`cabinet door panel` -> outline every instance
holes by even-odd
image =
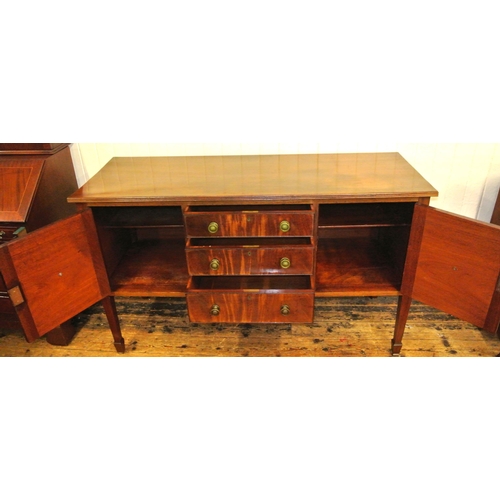
[[[498,285],[500,269],[500,228],[492,225],[425,206],[415,206],[415,219],[424,220],[422,237],[412,294],[412,298],[432,306],[489,331],[495,331],[498,326],[498,316],[500,296]]]
[[[110,290],[91,212],[87,211],[55,223],[33,232],[23,238],[1,246],[0,251],[0,265],[4,280],[28,340],[33,341],[110,294]]]

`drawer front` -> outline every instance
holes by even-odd
[[[234,237],[257,236],[313,236],[314,217],[312,211],[305,211],[301,213],[250,213],[219,212],[205,213],[186,213],[185,218],[187,237]]]
[[[264,248],[216,248],[190,249],[186,250],[189,275],[239,275],[262,274],[313,274],[314,252],[313,245],[302,247],[284,247]]]
[[[240,292],[192,292],[187,294],[187,302],[190,321],[201,323],[307,323],[313,322],[314,302],[314,294],[311,290],[298,293],[278,293],[248,292],[242,291]]]

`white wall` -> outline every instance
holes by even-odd
[[[206,155],[300,153],[371,152],[398,151],[439,191],[439,197],[431,200],[431,205],[459,214],[489,222],[500,185],[500,144],[472,143],[418,143],[364,142],[320,143],[173,143],[75,143],[71,145],[71,151],[79,184],[81,185],[96,173],[114,156],[158,156],[181,155]]]

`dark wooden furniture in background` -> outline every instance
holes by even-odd
[[[491,223],[500,226],[500,191],[499,191],[495,205],[493,211],[491,219]],[[500,337],[500,324],[499,326],[498,333]]]
[[[9,242],[25,232],[30,233],[53,222],[76,213],[75,207],[67,203],[67,197],[78,188],[68,143],[0,143],[0,245]],[[10,301],[4,280],[0,274],[0,327],[9,328],[21,328],[18,317]],[[65,323],[47,334],[47,341],[57,345],[66,345],[74,333],[69,323]],[[34,255],[31,266],[36,266],[36,255]]]
[[[201,323],[312,322],[314,297],[367,296],[400,296],[392,349],[394,356],[400,353],[405,326],[412,299],[417,299],[494,333],[500,322],[500,227],[444,212],[427,206],[437,191],[398,153],[114,158],[67,200],[77,206],[88,223],[81,227],[98,235],[100,247],[91,246],[93,252],[101,252],[106,272],[95,270],[104,291],[115,296],[186,297],[190,321]],[[75,301],[81,285],[76,274],[72,279]],[[67,251],[82,252],[81,246],[64,245]],[[115,343],[121,344],[119,331],[114,331]],[[21,278],[17,285],[21,294],[25,285]],[[31,307],[27,296],[20,307]],[[65,294],[72,295],[72,288],[67,286]],[[94,240],[94,234],[85,237]]]
[[[0,244],[13,239],[18,231],[22,228],[29,232],[55,221],[75,213],[74,207],[67,203],[67,197],[78,188],[68,144],[0,144],[0,184],[1,188],[0,207]]]
[[[491,219],[491,223],[498,225],[500,225],[500,191],[499,191],[495,205],[493,211]]]

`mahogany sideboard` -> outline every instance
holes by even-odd
[[[398,153],[330,154],[168,157],[119,157],[111,159],[98,173],[67,199],[78,206],[79,214],[65,221],[65,233],[75,226],[80,239],[91,243],[66,245],[83,263],[83,274],[75,265],[51,271],[50,280],[60,283],[60,275],[69,275],[65,295],[81,296],[89,274],[94,278],[87,302],[112,296],[185,296],[191,322],[268,323],[313,322],[315,296],[399,296],[392,350],[393,355],[400,354],[406,321],[413,298],[495,333],[500,322],[500,227],[445,212],[429,206],[430,199],[439,193]],[[8,288],[23,296],[19,306],[27,316],[32,309],[27,289],[32,285],[16,273],[14,263],[10,267]],[[117,347],[124,348],[114,312],[110,310],[111,327]],[[66,316],[80,312],[82,302],[64,312]],[[31,338],[37,338],[36,323],[32,321]],[[14,247],[18,241],[2,247]]]

